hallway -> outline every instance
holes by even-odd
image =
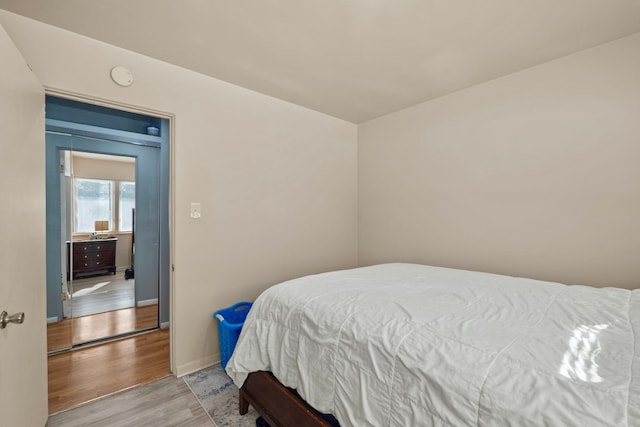
[[[169,329],[163,329],[112,342],[53,355],[48,357],[48,392],[49,414],[54,414],[102,397],[139,385],[148,383],[171,375],[169,357]]]

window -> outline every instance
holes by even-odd
[[[95,221],[109,221],[109,232],[117,231],[126,232],[132,231],[132,208],[135,208],[135,183],[128,181],[120,181],[80,178],[75,178],[74,195],[75,211],[74,232],[79,233],[94,233]]]
[[[76,184],[75,189],[75,232],[94,232],[94,222],[100,220],[108,220],[111,227],[112,222],[113,186],[113,181],[77,178],[75,181]]]
[[[135,208],[135,182],[120,181],[119,184],[119,208],[118,212],[119,216],[119,231],[132,231],[133,218],[132,217],[132,209]]]

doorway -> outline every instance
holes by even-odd
[[[46,96],[47,231],[47,302],[48,350],[50,354],[162,327],[168,327],[168,120],[55,97]]]

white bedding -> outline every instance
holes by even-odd
[[[239,387],[251,371],[271,371],[282,384],[295,389],[311,405],[321,412],[333,414],[343,426],[640,426],[640,335],[640,292],[613,288],[598,289],[474,272],[408,264],[386,264],[304,277],[271,287],[257,299],[249,313],[233,356],[225,369]]]

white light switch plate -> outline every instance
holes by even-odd
[[[197,219],[201,218],[202,213],[201,208],[201,204],[196,202],[192,202],[191,205],[191,215],[190,213],[191,218]]]

